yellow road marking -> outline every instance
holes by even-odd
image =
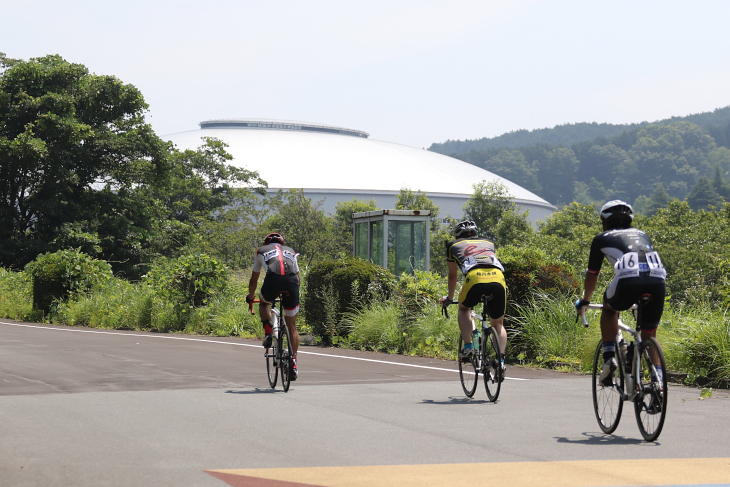
[[[438,487],[452,485],[460,485],[479,479],[488,484],[515,487],[532,487],[536,486],[553,487],[643,486],[715,484],[730,484],[730,458],[706,458],[702,459],[653,459],[629,460],[488,463],[466,464],[369,466],[292,468],[238,469],[210,470],[214,472],[328,487]]]

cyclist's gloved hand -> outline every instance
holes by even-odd
[[[246,302],[250,304],[250,303],[255,300],[254,299],[252,296],[248,295],[246,295]]]
[[[575,307],[578,314],[581,314],[582,308],[587,307],[590,303],[590,301],[582,299],[578,299],[575,303]]]
[[[454,301],[446,296],[444,296],[441,300],[441,304],[442,306],[446,306],[453,303]]]

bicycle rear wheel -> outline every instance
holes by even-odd
[[[499,351],[499,347],[496,334],[493,328],[489,327],[485,331],[483,343],[484,343],[483,367],[482,372],[487,394],[491,402],[496,402],[500,392],[502,380],[500,376],[501,368],[501,354]]]
[[[278,373],[278,362],[277,360],[278,340],[275,335],[272,339],[271,347],[265,350],[266,363],[268,380],[271,388],[275,388],[277,383]]]
[[[635,412],[637,423],[642,435],[646,441],[655,441],[661,432],[666,415],[668,399],[668,387],[665,361],[661,347],[655,338],[649,337],[639,344],[640,362],[639,377],[637,377],[639,392],[634,401]],[[662,376],[661,382],[658,379],[652,368],[661,370]]]
[[[281,323],[280,328],[280,339],[279,343],[280,351],[280,360],[279,364],[281,368],[282,385],[285,392],[289,391],[291,368],[291,359],[293,356],[290,339],[289,338],[288,328],[285,323]]]
[[[478,382],[477,354],[473,354],[469,359],[463,359],[458,356],[459,369],[459,373],[462,387],[466,396],[471,397],[473,396],[476,390]],[[459,342],[459,354],[463,348],[463,341],[460,335]]]
[[[594,410],[599,426],[604,433],[609,434],[613,433],[616,429],[620,421],[623,405],[624,378],[621,364],[617,369],[613,376],[613,382],[607,386],[599,381],[599,377],[604,363],[603,356],[602,342],[600,340],[595,353],[592,371],[592,391]]]

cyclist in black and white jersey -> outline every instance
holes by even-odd
[[[615,356],[619,311],[627,310],[644,294],[651,294],[652,298],[645,306],[642,312],[641,338],[654,337],[663,312],[666,272],[658,253],[654,248],[650,238],[645,232],[631,227],[633,220],[633,210],[629,204],[621,200],[614,200],[606,203],[601,209],[600,215],[603,222],[603,232],[594,237],[591,246],[586,274],[583,299],[576,303],[576,308],[580,314],[582,308],[588,305],[595,289],[604,258],[614,267],[614,277],[604,293],[603,307],[600,321],[602,337],[604,364],[598,380],[608,383],[617,367]]]
[[[290,376],[290,380],[296,380],[298,373],[296,359],[299,342],[299,336],[296,326],[296,320],[299,310],[299,292],[300,282],[297,258],[299,254],[289,247],[284,245],[284,238],[279,233],[271,233],[265,237],[264,245],[256,250],[252,273],[249,283],[249,293],[246,297],[247,302],[253,301],[258,281],[261,271],[265,268],[265,277],[260,293],[260,302],[259,309],[265,335],[263,345],[266,349],[271,346],[273,331],[271,325],[271,304],[280,294],[284,311],[284,318],[291,340],[293,356],[292,361],[292,370],[294,374]]]

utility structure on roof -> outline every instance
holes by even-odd
[[[500,181],[512,195],[512,201],[529,211],[529,220],[533,222],[545,218],[556,211],[555,207],[540,197],[516,184],[478,167],[444,155],[395,143],[371,139],[367,132],[334,126],[294,121],[252,118],[248,119],[219,119],[200,122],[200,129],[161,136],[166,140],[170,140],[181,150],[190,149],[195,150],[203,144],[202,137],[214,137],[228,144],[227,150],[233,157],[230,164],[259,172],[260,176],[268,183],[270,194],[278,190],[301,189],[305,196],[315,201],[323,201],[322,209],[333,214],[337,202],[355,199],[374,200],[378,208],[394,208],[399,191],[404,188],[425,193],[439,207],[441,216],[450,215],[458,220],[463,214],[463,206],[473,193],[473,184],[485,181]]]

